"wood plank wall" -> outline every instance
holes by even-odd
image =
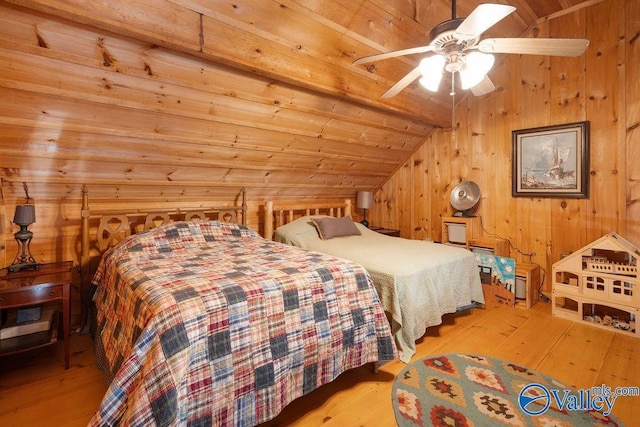
[[[640,246],[640,67],[634,58],[640,58],[640,1],[607,0],[582,10],[540,23],[531,31],[540,37],[585,37],[590,40],[590,47],[584,56],[576,58],[546,58],[511,55],[491,72],[491,77],[498,88],[498,92],[482,97],[467,97],[456,109],[457,122],[456,137],[452,138],[450,130],[443,130],[432,135],[375,195],[375,204],[371,217],[373,223],[401,228],[403,237],[441,240],[441,218],[454,213],[449,201],[450,190],[465,179],[477,182],[482,190],[482,198],[478,209],[487,235],[496,234],[510,240],[522,253],[512,250],[510,254],[519,261],[539,263],[549,274],[552,265],[562,254],[574,251],[610,231],[615,231]],[[574,122],[590,120],[590,197],[586,199],[515,198],[511,196],[511,130]],[[546,290],[550,278],[547,273]]]

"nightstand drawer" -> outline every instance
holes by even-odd
[[[63,285],[58,285],[54,286],[42,286],[30,287],[22,291],[3,294],[0,293],[0,308],[13,307],[11,306],[37,304],[53,300],[62,299],[63,297]]]

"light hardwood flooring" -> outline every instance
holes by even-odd
[[[418,343],[415,359],[430,355],[453,352],[463,352],[496,357],[525,365],[557,379],[577,389],[605,384],[610,387],[621,386],[640,386],[640,339],[552,317],[550,304],[540,302],[529,310],[500,306],[480,308],[446,316],[442,325],[430,329]],[[88,335],[75,335],[71,341],[72,354],[70,370],[64,371],[61,348],[48,348],[0,360],[0,426],[84,426],[97,408],[106,388],[95,364],[91,340]],[[405,367],[403,363],[396,361],[383,365],[377,374],[372,373],[370,367],[362,367],[343,374],[335,381],[293,402],[275,419],[264,426],[395,426],[391,398],[391,388],[394,377]],[[612,413],[628,426],[633,426],[640,417],[640,397],[619,397]]]

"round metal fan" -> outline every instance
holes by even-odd
[[[474,208],[480,200],[481,194],[480,187],[474,182],[468,180],[457,185],[452,191],[450,195],[450,203],[457,211],[453,216],[462,217],[471,217],[475,216]]]
[[[354,61],[354,65],[407,55],[428,53],[415,68],[381,96],[386,99],[396,95],[419,77],[422,86],[433,92],[437,91],[444,71],[451,73],[452,86],[451,95],[456,94],[453,88],[456,72],[462,89],[471,89],[472,93],[477,96],[492,92],[496,88],[487,75],[494,62],[493,53],[506,53],[563,56],[577,56],[583,54],[590,42],[585,39],[533,38],[493,38],[481,39],[481,35],[492,26],[513,12],[516,8],[510,5],[486,3],[478,5],[466,19],[456,17],[456,0],[452,0],[452,18],[439,24],[431,30],[429,45],[410,48],[362,57]]]

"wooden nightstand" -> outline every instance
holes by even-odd
[[[369,229],[373,231],[375,231],[382,234],[394,237],[400,237],[400,230],[384,228],[385,227],[370,226]]]
[[[58,327],[57,322],[53,321],[49,330],[14,337],[0,340],[0,356],[21,352],[37,348],[63,340],[64,346],[65,370],[69,367],[70,301],[70,292],[72,279],[73,261],[68,261],[56,263],[41,264],[38,270],[23,270],[9,274],[6,268],[0,271],[0,309],[4,310],[32,306],[52,305],[54,303],[61,303],[62,307],[61,315],[63,326],[62,338],[57,335]],[[53,316],[54,321],[57,316]]]

